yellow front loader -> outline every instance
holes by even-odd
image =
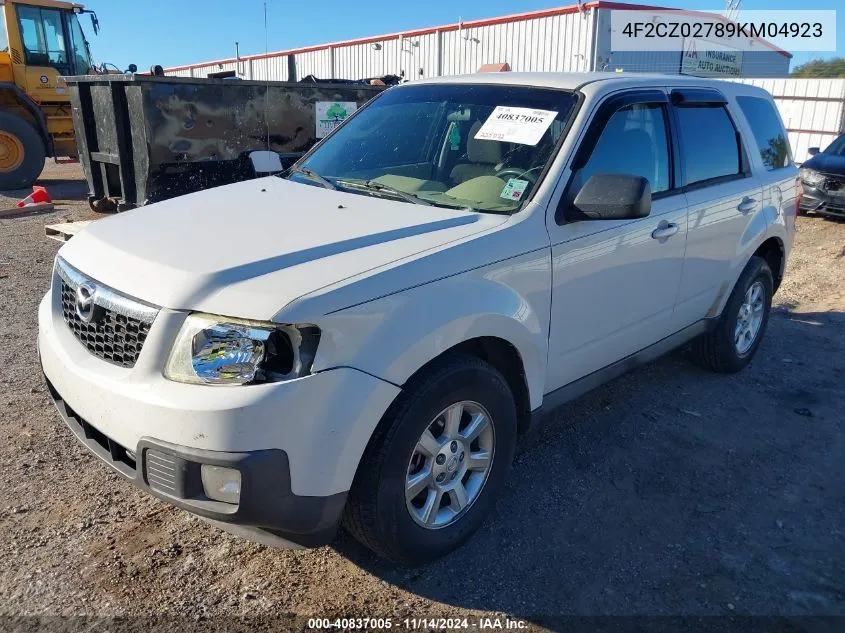
[[[0,190],[28,187],[40,176],[46,157],[77,157],[69,94],[61,76],[84,75],[99,72],[92,63],[89,46],[79,21],[83,13],[89,13],[94,31],[99,30],[96,15],[84,9],[82,5],[54,0],[0,0]]]

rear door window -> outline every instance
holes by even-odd
[[[685,185],[692,185],[742,174],[742,164],[739,137],[737,131],[724,106],[718,105],[703,104],[675,108],[682,145],[681,151],[685,168]]]
[[[755,97],[737,97],[737,101],[753,132],[755,140],[763,162],[768,170],[772,170],[788,166],[791,160],[791,152],[787,135],[772,103],[766,99]]]

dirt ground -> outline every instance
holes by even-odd
[[[736,376],[722,376],[699,370],[678,353],[656,361],[567,405],[550,421],[520,441],[508,489],[491,518],[465,547],[433,565],[409,570],[390,568],[342,534],[333,546],[309,551],[276,551],[232,537],[131,487],[80,446],[63,424],[45,393],[36,352],[36,308],[46,290],[57,243],[44,238],[44,223],[91,216],[78,166],[49,166],[42,180],[59,203],[51,214],[0,220],[0,532],[0,616],[32,615],[177,617],[203,623],[247,616],[258,624],[283,615],[409,617],[508,615],[537,627],[564,628],[565,616],[775,615],[780,616],[845,615],[845,223],[804,216],[765,340],[750,368]]]

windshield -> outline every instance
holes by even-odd
[[[823,153],[838,156],[845,156],[845,134],[841,135],[827,147]]]
[[[431,84],[392,88],[378,97],[321,144],[292,171],[289,179],[317,186],[332,185],[338,189],[425,204],[510,214],[520,208],[538,182],[551,158],[576,102],[575,94],[567,91],[514,86]]]
[[[89,47],[76,14],[70,13],[70,27],[71,45],[75,67],[73,73],[81,75],[90,74],[92,66]]]

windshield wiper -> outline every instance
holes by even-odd
[[[298,173],[318,183],[328,189],[335,190],[337,189],[336,185],[324,177],[312,170],[301,166],[294,166],[290,169],[291,173]]]
[[[343,186],[351,185],[352,187],[358,186],[370,190],[398,197],[408,202],[432,207],[432,203],[409,193],[399,190],[388,185],[370,180],[337,180]]]

